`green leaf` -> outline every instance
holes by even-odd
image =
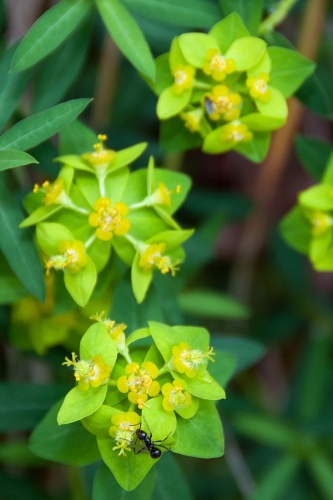
[[[100,453],[104,462],[111,471],[119,485],[126,491],[133,491],[143,480],[155,463],[148,453],[141,453],[136,455],[132,452],[127,452],[126,456],[122,455],[118,457],[117,450],[111,450],[115,443],[110,437],[106,438],[99,438],[98,436],[97,441]]]
[[[123,53],[136,68],[142,74],[153,80],[155,79],[155,64],[149,47],[141,30],[128,11],[118,0],[94,0],[110,35]]]
[[[191,97],[192,89],[185,90],[180,94],[175,94],[172,89],[172,87],[168,87],[163,90],[158,100],[157,105],[157,115],[160,120],[164,120],[172,117],[180,113],[185,107],[189,102]]]
[[[157,462],[156,466],[154,467],[155,475],[155,484],[152,498],[159,499],[172,500],[178,498],[184,500],[192,500],[193,498],[188,484],[182,469],[174,457],[172,453],[167,453],[163,455],[163,460]]]
[[[1,402],[0,413],[0,432],[23,431],[32,430],[49,409],[51,405],[58,401],[59,397],[63,396],[66,392],[66,385],[54,384],[43,385],[34,383],[0,383],[0,398]]]
[[[28,82],[31,75],[31,71],[23,72],[19,74],[13,74],[9,73],[10,65],[12,60],[13,54],[16,49],[18,44],[16,43],[9,48],[4,54],[0,66],[0,101],[1,105],[0,122],[0,129],[2,129],[14,111]]]
[[[271,60],[272,64],[270,75],[269,85],[275,87],[281,91],[284,97],[290,97],[300,86],[315,69],[315,64],[295,51],[279,47],[268,47],[267,51]]]
[[[184,292],[179,296],[179,301],[181,309],[185,312],[195,316],[213,318],[247,318],[249,315],[249,311],[246,307],[224,294],[205,289],[198,289]]]
[[[166,120],[160,123],[160,140],[161,146],[164,152],[168,153],[180,151],[184,151],[190,149],[201,147],[203,141],[201,136],[199,134],[190,132],[186,127],[185,129],[184,123],[177,115],[176,117]]]
[[[310,243],[312,236],[311,226],[304,216],[301,207],[297,206],[290,210],[287,214],[282,220],[280,224],[280,230],[283,237],[288,244],[293,248],[300,252],[304,253],[308,253]]]
[[[80,155],[88,151],[92,150],[93,146],[97,141],[97,137],[95,133],[88,127],[77,119],[69,124],[62,128],[59,134],[59,150],[61,155]]]
[[[63,0],[44,13],[34,24],[22,40],[14,56],[12,64],[11,71],[21,71],[35,64],[46,56],[60,45],[82,21],[91,11],[92,5],[90,0]]]
[[[209,33],[213,37],[218,41],[219,47],[222,54],[224,54],[230,46],[236,39],[245,37],[249,35],[249,33],[246,28],[241,18],[237,12],[232,12],[231,14],[223,19],[213,26]]]
[[[244,37],[238,39],[234,41],[225,54],[225,57],[233,59],[236,63],[236,71],[244,71],[250,68],[256,64],[260,59],[263,55],[266,49],[266,43],[262,40],[256,37]]]
[[[238,13],[240,17],[244,22],[249,30],[253,35],[257,34],[258,29],[262,16],[263,4],[263,0],[257,0],[249,2],[248,0],[219,0],[221,8],[225,15],[234,13]]]
[[[107,390],[107,383],[96,388],[91,387],[85,391],[81,390],[78,386],[74,387],[66,396],[58,413],[57,420],[58,424],[61,425],[69,424],[77,421],[89,416],[99,409],[104,402]]]
[[[212,48],[219,49],[218,45],[216,41],[212,36],[202,33],[186,33],[178,36],[179,46],[181,51],[187,62],[197,68],[202,68],[205,62],[205,58],[208,50]]]
[[[289,492],[287,489],[290,483],[301,464],[298,457],[286,455],[280,458],[269,468],[260,481],[254,493],[250,498],[252,500],[279,500],[288,496]]]
[[[90,298],[92,294],[96,284],[97,280],[97,273],[96,268],[94,264],[91,259],[87,257],[87,263],[78,273],[65,272],[64,276],[64,280],[66,288],[69,293],[78,305],[82,307],[86,305]]]
[[[316,450],[311,454],[309,455],[307,463],[313,476],[316,481],[319,488],[324,498],[332,500],[333,496],[333,465],[329,458],[327,457],[325,453],[318,450]]]
[[[253,365],[262,358],[266,353],[266,348],[262,344],[250,339],[231,336],[216,337],[212,337],[211,345],[215,348],[217,348],[223,352],[233,356],[235,358],[236,362],[234,373],[238,373]],[[210,372],[215,375],[215,374],[219,367],[217,362],[210,365]]]
[[[187,456],[191,456],[199,458],[213,458],[222,457],[224,450],[224,442],[222,426],[219,415],[213,402],[209,401],[200,401],[199,411],[190,419],[177,419],[177,429],[174,435],[175,443],[171,448],[172,452]]]
[[[151,498],[154,485],[154,472],[152,469],[134,491],[125,491],[117,482],[114,476],[106,465],[102,463],[97,472],[94,479],[93,490],[93,500],[104,500],[109,497],[111,491],[113,496],[119,500],[147,500]]]
[[[103,358],[104,362],[108,364],[112,370],[117,357],[117,349],[108,332],[104,323],[97,322],[89,327],[89,328],[83,336],[80,343],[80,359],[90,359],[95,356],[100,354]]]
[[[315,73],[310,76],[296,93],[296,97],[306,106],[318,115],[330,119],[332,118],[332,107],[329,98],[320,81],[315,71]]]
[[[29,441],[30,450],[38,456],[50,460],[77,467],[87,465],[95,462],[101,458],[96,444],[96,438],[86,430],[79,421],[68,425],[57,425],[57,414],[62,402],[58,402],[48,413],[38,426],[34,430]]]
[[[21,151],[14,150],[10,149],[0,150],[0,171],[13,168],[24,165],[27,165],[33,163],[39,163],[36,159],[30,155]]]
[[[134,295],[138,303],[141,303],[145,297],[152,280],[153,272],[152,270],[145,271],[139,264],[140,258],[141,258],[139,253],[136,253],[133,262],[131,270],[131,281]]]
[[[235,416],[232,420],[234,428],[250,438],[280,449],[291,449],[299,439],[299,435],[297,431],[292,428],[287,424],[271,417],[262,415],[257,415],[249,413],[244,413]]]
[[[302,164],[316,181],[320,181],[322,177],[329,158],[333,150],[332,144],[314,137],[309,137],[298,135],[296,138],[296,148],[297,154]]]
[[[333,206],[332,185],[324,184],[317,184],[299,193],[298,199],[300,204],[301,205],[307,208],[316,210],[329,211],[333,210]]]
[[[237,144],[234,149],[250,160],[255,163],[259,163],[263,161],[267,154],[269,148],[271,137],[270,132],[263,132],[261,133],[257,133],[251,141]]]
[[[64,42],[61,46],[44,61],[39,65],[37,74],[35,78],[34,93],[32,112],[36,113],[41,111],[60,102],[67,92],[72,86],[79,74],[86,58],[88,46],[90,39],[91,23],[92,19],[88,19],[73,34],[69,39]],[[50,85],[50,82],[56,82],[56,85]]]
[[[42,267],[34,244],[32,238],[32,232],[28,229],[19,229],[19,225],[22,220],[23,215],[16,202],[5,187],[0,177],[0,247],[13,271],[28,291],[38,299],[44,301],[44,281]]]
[[[218,7],[213,3],[202,0],[182,0],[180,3],[179,0],[163,0],[163,3],[159,0],[123,0],[123,3],[130,9],[145,17],[159,21],[171,23],[174,25],[184,27],[208,28],[220,19],[220,13]]]
[[[17,123],[0,137],[0,149],[16,149],[24,151],[31,148],[44,141],[55,134],[63,127],[79,115],[89,103],[92,99],[78,99],[65,102],[24,119]]]
[[[48,257],[59,253],[59,245],[61,241],[73,241],[74,238],[70,230],[66,227],[62,225],[57,223],[52,222],[50,223],[39,223],[36,228],[36,235],[38,244]]]

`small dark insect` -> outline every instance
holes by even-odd
[[[208,115],[212,114],[215,110],[215,105],[214,101],[213,101],[207,96],[205,96],[204,99],[204,107]]]
[[[136,429],[136,435],[138,440],[143,442],[144,446],[139,450],[133,450],[136,455],[146,450],[150,453],[150,457],[154,459],[159,458],[162,454],[161,447],[167,450],[171,449],[161,444],[169,437],[170,433],[162,440],[152,441],[152,433],[146,421],[146,424],[150,433],[149,437],[146,432],[141,429]]]

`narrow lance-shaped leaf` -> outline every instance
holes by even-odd
[[[74,30],[89,12],[92,7],[92,0],[63,0],[48,11],[37,20],[21,42],[14,56],[11,69],[13,71],[21,71],[35,64],[46,56],[60,45]]]
[[[155,66],[153,58],[148,45],[141,30],[128,11],[118,0],[95,0],[97,6],[104,22],[111,36],[124,54],[135,67],[142,73],[154,81],[155,75]]]
[[[31,148],[51,137],[67,124],[73,120],[83,111],[90,101],[90,99],[78,99],[66,102],[45,110],[37,114],[31,116],[19,122],[3,134],[0,138],[0,149],[13,149],[26,150]]]
[[[14,44],[4,54],[0,64],[0,129],[3,128],[14,111],[29,80],[31,71],[22,72],[18,74],[9,73],[11,61],[18,44]]]
[[[44,284],[42,268],[40,262],[35,246],[34,246],[31,233],[29,229],[19,229],[19,224],[23,218],[23,214],[12,197],[6,189],[0,178],[0,247],[7,259],[12,269],[17,276],[28,291],[41,301],[44,301]]]
[[[204,0],[175,0],[123,0],[123,3],[130,9],[146,17],[160,21],[167,22],[184,27],[187,26],[191,28],[195,26],[198,28],[210,28],[214,23],[218,22],[221,16],[218,6],[211,2]]]
[[[30,155],[24,152],[15,150],[0,150],[0,171],[1,171],[13,168],[24,165],[27,165],[33,163],[39,163],[36,159]]]

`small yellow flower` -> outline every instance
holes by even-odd
[[[246,86],[249,88],[249,92],[252,98],[265,102],[271,97],[271,92],[267,84],[269,80],[269,74],[262,72],[256,77],[251,77],[247,78],[246,82]]]
[[[183,112],[179,115],[184,122],[186,128],[191,132],[199,132],[200,130],[200,124],[203,114],[202,109],[200,108],[194,110]]]
[[[95,167],[97,172],[103,173],[110,163],[114,160],[116,156],[116,152],[109,149],[105,149],[103,144],[107,139],[107,135],[100,134],[97,136],[100,142],[94,145],[93,147],[95,151],[91,152],[85,153],[81,156],[83,160],[85,160],[89,162],[91,166]]]
[[[85,253],[85,247],[83,242],[79,240],[75,240],[71,242],[69,241],[64,241],[60,242],[59,247],[60,255],[51,256],[45,265],[48,273],[53,267],[56,270],[65,270],[73,274],[78,273],[81,269],[87,265],[87,257]]]
[[[160,243],[156,244],[147,245],[143,250],[139,262],[140,267],[142,267],[144,271],[148,271],[153,269],[154,267],[161,271],[162,274],[167,274],[169,271],[173,277],[177,273],[175,272],[179,269],[176,261],[174,264],[169,256],[163,254],[165,250],[165,243]]]
[[[227,121],[231,121],[236,119],[239,117],[241,110],[242,100],[241,96],[237,93],[232,91],[225,85],[218,85],[213,88],[211,93],[204,96],[203,103],[205,109],[210,119],[214,120],[218,120],[222,118]]]
[[[138,408],[142,409],[147,404],[148,396],[153,397],[157,395],[160,391],[160,384],[155,379],[158,375],[158,369],[156,365],[149,361],[141,363],[141,367],[138,363],[134,362],[128,364],[125,369],[127,375],[120,376],[117,382],[118,390],[123,393],[128,393],[128,398],[130,402],[138,405]]]
[[[173,73],[174,81],[172,88],[173,92],[178,95],[182,93],[186,90],[192,89],[194,82],[195,68],[189,65],[183,66],[185,65],[177,65],[174,69]]]
[[[168,188],[164,183],[160,182],[159,181],[158,186],[158,187],[152,194],[149,198],[150,203],[152,204],[163,205],[171,207],[172,206],[171,199],[171,195],[174,194],[179,194],[181,190],[181,186],[180,185],[176,186],[176,188],[172,190],[168,189]]]
[[[252,140],[253,136],[252,132],[248,130],[248,128],[245,124],[234,122],[236,123],[230,123],[222,127],[220,139],[223,142],[230,142],[236,144],[242,142],[248,142]]]
[[[124,331],[126,330],[127,326],[125,323],[121,323],[117,324],[115,321],[108,318],[103,319],[104,313],[105,312],[91,316],[91,319],[95,319],[95,320],[104,324],[105,325],[110,336],[114,342],[119,352],[126,350],[127,352],[126,343],[126,339]]]
[[[40,191],[46,194],[45,195],[42,202],[47,206],[54,204],[63,205],[67,204],[68,198],[64,188],[63,178],[58,178],[52,183],[46,181],[40,186],[37,184],[34,185],[33,192],[36,193]]]
[[[109,429],[109,433],[112,438],[116,441],[116,445],[111,450],[120,450],[117,456],[126,455],[125,451],[132,451],[131,444],[134,440],[136,436],[135,432],[138,425],[140,425],[140,416],[136,412],[130,411],[126,413],[120,413],[112,416],[111,421],[112,425]]]
[[[183,341],[180,345],[174,346],[172,350],[173,356],[171,361],[171,365],[173,365],[174,370],[180,373],[184,373],[191,378],[195,377],[199,368],[202,367],[205,369],[209,360],[214,361],[212,357],[214,355],[213,348],[207,348],[206,352],[203,352],[197,349],[191,349],[190,345],[184,342]]]
[[[117,202],[113,207],[110,198],[99,198],[94,204],[94,212],[89,215],[89,224],[96,229],[96,234],[97,238],[104,241],[108,241],[115,235],[120,236],[125,234],[129,230],[130,226],[129,220],[123,217],[128,214],[128,209],[127,205],[121,202]]]
[[[236,71],[236,64],[234,60],[230,58],[226,58],[222,55],[219,52],[216,48],[212,48],[207,51],[203,68],[203,72],[208,75],[211,75],[215,81],[220,81],[225,80],[226,76]]]
[[[105,363],[102,356],[98,355],[94,356],[91,360],[79,360],[76,354],[72,351],[72,361],[67,356],[62,364],[68,366],[73,366],[75,379],[78,383],[78,387],[85,392],[89,387],[96,388],[107,383],[111,372],[110,366]]]
[[[167,411],[181,410],[189,407],[192,403],[192,396],[184,389],[185,385],[183,381],[179,380],[174,380],[172,384],[170,383],[165,383],[162,387],[162,393],[164,397],[162,401],[163,408]]]
[[[311,214],[310,221],[312,225],[312,232],[313,236],[319,236],[325,232],[330,226],[331,228],[333,224],[333,220],[331,217],[324,213],[320,211],[316,211]]]

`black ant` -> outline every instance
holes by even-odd
[[[171,449],[161,444],[166,441],[170,434],[170,432],[167,437],[162,440],[158,440],[154,442],[152,439],[152,432],[148,425],[145,419],[145,421],[150,433],[149,437],[146,432],[141,429],[137,429],[135,432],[138,440],[142,441],[144,444],[143,448],[137,451],[135,449],[134,452],[136,455],[146,450],[150,453],[150,457],[154,459],[160,458],[162,454],[161,447],[167,450]]]

